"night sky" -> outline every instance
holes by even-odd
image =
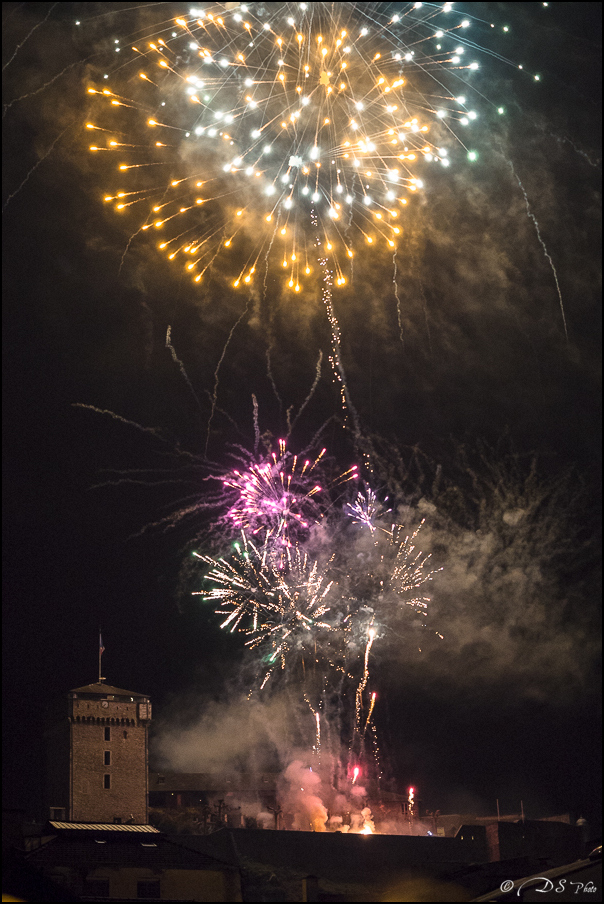
[[[498,797],[503,811],[541,815],[567,812],[599,823],[600,727],[598,652],[600,600],[600,268],[601,4],[593,3],[454,4],[474,16],[472,36],[482,66],[472,142],[480,156],[430,176],[423,198],[410,207],[397,257],[398,321],[391,256],[357,256],[353,285],[334,295],[344,368],[359,427],[344,417],[330,364],[330,330],[316,288],[294,303],[270,271],[265,296],[238,294],[227,282],[229,259],[219,260],[202,289],[164,259],[142,233],[124,251],[138,224],[118,218],[101,200],[115,181],[115,160],[89,154],[85,122],[94,114],[86,90],[111,64],[115,36],[125,44],[142,22],[178,15],[180,4],[3,4],[4,141],[4,791],[7,805],[35,809],[41,788],[43,711],[48,699],[96,679],[99,624],[104,642],[103,673],[109,683],[151,695],[157,719],[155,749],[165,765],[191,772],[224,765],[196,754],[207,739],[246,723],[239,707],[242,640],[220,632],[215,615],[190,595],[202,580],[182,566],[196,536],[208,531],[208,516],[182,521],[172,531],[153,526],[208,489],[206,460],[227,468],[233,443],[253,449],[253,393],[258,401],[260,430],[277,438],[287,433],[287,410],[298,412],[312,386],[321,352],[321,379],[288,440],[293,451],[305,450],[319,429],[336,469],[371,461],[373,489],[396,498],[400,513],[427,517],[425,544],[443,570],[433,592],[434,622],[445,638],[421,658],[386,644],[376,663],[385,772],[401,789],[416,783],[424,802],[445,811],[493,812]],[[216,367],[223,353],[214,414],[210,421]],[[175,355],[165,345],[168,326]]]

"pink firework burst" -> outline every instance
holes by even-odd
[[[278,452],[257,463],[252,463],[246,470],[233,470],[223,477],[223,484],[226,491],[235,491],[235,498],[227,513],[227,520],[238,530],[244,530],[252,536],[264,540],[270,539],[271,545],[289,547],[307,537],[310,530],[324,515],[326,486],[320,475],[320,464],[326,452],[325,448],[312,460],[287,452],[285,440],[280,439]],[[357,468],[354,466],[329,483],[329,488],[340,483],[357,478]]]

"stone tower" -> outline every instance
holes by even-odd
[[[151,704],[147,696],[110,686],[100,682],[72,690],[56,704],[49,713],[46,732],[47,768],[46,817],[58,821],[77,822],[146,824],[148,819],[148,728],[151,717]]]

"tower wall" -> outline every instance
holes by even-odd
[[[151,705],[145,697],[99,684],[71,691],[51,716],[46,735],[48,757],[47,816],[72,822],[125,823],[146,824],[148,819],[148,725],[151,715]],[[59,813],[59,808],[64,808],[64,814]]]

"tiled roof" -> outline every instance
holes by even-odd
[[[67,822],[49,821],[48,825],[54,830],[78,831],[79,830],[95,832],[104,831],[127,833],[149,833],[160,834],[158,829],[150,825],[113,824],[115,823],[105,824],[81,823]]]
[[[113,695],[131,697],[147,697],[147,695],[137,692],[118,688],[99,682],[70,690],[71,693],[86,695],[95,695],[102,696]]]

